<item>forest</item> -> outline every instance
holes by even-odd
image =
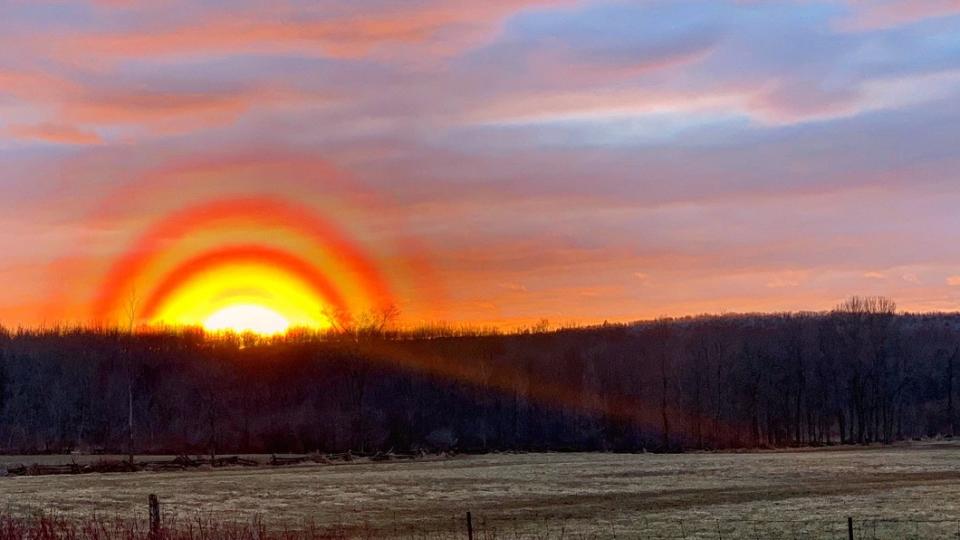
[[[710,316],[551,330],[546,325],[513,333],[444,330],[389,331],[382,328],[328,333],[291,332],[281,337],[206,335],[199,330],[153,332],[77,329],[0,332],[0,453],[102,452],[187,453],[379,452],[541,450],[663,451],[882,443],[911,438],[956,435],[955,374],[960,364],[960,314],[898,314],[889,299],[854,297],[829,312]]]

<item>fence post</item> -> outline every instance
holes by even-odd
[[[150,494],[148,498],[149,508],[149,531],[151,537],[155,537],[160,531],[160,525],[161,521],[160,516],[160,510],[158,498],[155,494]]]
[[[469,510],[466,515],[467,527],[468,536],[468,540],[473,540],[473,532],[472,515]]]
[[[853,518],[849,516],[847,522],[848,526],[848,540],[854,540],[854,535]]]

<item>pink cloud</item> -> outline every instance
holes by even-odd
[[[67,96],[55,108],[60,119],[67,122],[109,126],[114,125],[125,125],[157,133],[172,133],[196,130],[232,123],[246,112],[254,108],[260,110],[274,106],[298,104],[305,105],[309,101],[322,101],[322,97],[302,95],[270,88],[259,88],[219,92],[162,91],[134,90],[120,89],[106,91],[88,90]]]
[[[758,85],[762,90],[750,98],[747,106],[754,116],[771,123],[792,123],[797,121],[847,116],[856,113],[864,106],[859,86],[854,83],[848,84],[830,91],[805,80],[792,80],[788,78],[777,79]]]
[[[466,120],[476,122],[522,122],[569,118],[578,118],[651,114],[669,112],[685,114],[724,110],[743,106],[748,97],[735,90],[712,92],[633,88],[596,89],[586,90],[559,90],[551,92],[530,92],[499,96],[467,113]]]
[[[907,283],[918,284],[920,283],[920,279],[917,273],[909,272],[902,275],[901,279]]]
[[[489,37],[497,24],[511,14],[523,9],[563,4],[570,0],[490,0],[483,2],[450,0],[386,4],[363,11],[355,9],[317,9],[312,13],[273,6],[269,9],[253,9],[240,5],[227,12],[211,12],[179,22],[100,32],[86,31],[64,36],[42,36],[32,41],[35,47],[44,47],[53,56],[83,63],[104,59],[144,58],[157,56],[242,54],[247,53],[287,53],[345,58],[365,57],[383,46],[415,45],[429,52],[448,54],[476,45]],[[387,55],[396,51],[384,50]]]
[[[100,137],[88,129],[93,126],[107,127],[124,126],[148,133],[180,133],[232,123],[248,111],[288,107],[306,107],[329,103],[333,99],[325,94],[298,92],[273,83],[262,84],[256,87],[221,90],[152,90],[126,85],[102,86],[74,81],[61,76],[19,71],[0,71],[0,94],[12,97],[20,106],[21,111],[28,112],[38,121],[17,126],[7,131],[16,137],[78,143],[100,142]]]
[[[850,0],[850,5],[854,12],[852,16],[844,22],[843,27],[850,30],[861,31],[877,30],[920,21],[925,19],[949,16],[960,14],[960,0]]]
[[[790,270],[778,273],[772,276],[765,286],[768,288],[775,289],[779,288],[798,287],[804,284],[808,279],[808,272],[804,271]]]
[[[79,85],[65,78],[41,72],[17,70],[0,70],[0,95],[5,95],[24,100],[35,101],[51,101],[78,90]]]
[[[81,145],[102,143],[102,139],[96,132],[88,131],[69,125],[50,123],[43,123],[32,125],[15,125],[7,128],[7,134],[13,137],[21,139],[37,140],[62,144],[77,144]]]

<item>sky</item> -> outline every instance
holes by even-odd
[[[581,1],[565,0],[149,1],[0,0],[0,324],[29,326],[119,319],[126,298],[137,318],[152,317],[144,302],[188,311],[194,288],[213,298],[272,293],[273,280],[298,282],[285,294],[310,289],[324,302],[341,302],[355,312],[393,302],[406,324],[429,322],[516,327],[546,318],[554,324],[582,324],[706,313],[829,309],[851,294],[887,295],[909,312],[960,309],[960,151],[960,0]],[[228,271],[206,275],[203,286],[172,278],[181,267],[229,258]],[[184,287],[173,300],[155,292],[167,281]]]

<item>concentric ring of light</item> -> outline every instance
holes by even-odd
[[[356,245],[330,223],[314,215],[304,207],[268,198],[240,198],[203,204],[172,214],[151,227],[111,269],[94,305],[94,319],[98,321],[116,320],[124,307],[124,293],[144,281],[148,282],[147,294],[136,319],[149,324],[203,326],[211,316],[233,306],[252,305],[274,312],[287,321],[288,325],[322,328],[330,325],[330,313],[348,317],[351,310],[375,309],[393,304],[392,296],[378,270]],[[289,251],[289,244],[282,247],[258,245],[210,246],[196,253],[195,247],[178,248],[199,233],[209,235],[221,230],[236,236],[238,227],[254,227],[258,225],[308,241],[322,253],[323,268]],[[194,255],[184,261],[179,249]],[[347,305],[344,294],[349,295],[351,305]]]
[[[307,261],[278,249],[253,245],[238,245],[212,250],[186,261],[166,274],[161,282],[157,284],[143,307],[142,316],[152,323],[197,324],[197,307],[205,310],[222,309],[223,302],[254,301],[258,303],[266,302],[289,319],[296,321],[297,326],[320,327],[329,326],[328,314],[344,314],[348,311],[344,300],[333,283]],[[249,291],[256,291],[257,298],[238,298],[250,296]]]
[[[317,295],[310,285],[281,268],[259,263],[225,264],[193,275],[166,296],[148,315],[147,322],[156,326],[206,326],[206,322],[211,315],[236,305],[257,305],[277,313],[287,321],[288,326],[322,329],[330,326],[329,314],[334,312],[334,308]]]

